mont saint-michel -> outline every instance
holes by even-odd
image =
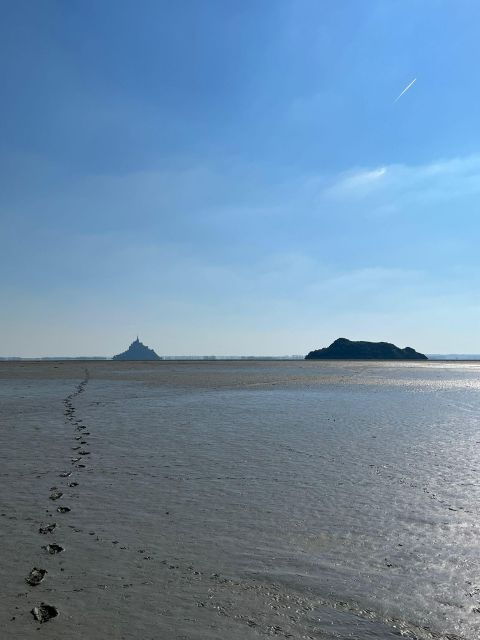
[[[137,336],[136,340],[132,342],[127,350],[112,357],[113,360],[145,361],[162,360],[162,358],[156,354],[156,352],[142,343]]]

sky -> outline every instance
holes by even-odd
[[[0,356],[109,355],[123,351],[136,336],[162,355],[272,355],[301,354],[329,344],[338,337],[391,342],[427,353],[480,353],[480,130],[479,126],[480,80],[478,74],[480,4],[475,0],[262,0],[140,0],[2,0],[0,28],[0,300]],[[394,100],[415,77],[417,82],[398,100]]]

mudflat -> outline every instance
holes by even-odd
[[[0,362],[0,567],[0,638],[99,639],[239,639],[273,636],[284,638],[370,638],[473,639],[480,636],[479,530],[480,466],[480,365],[476,363],[408,362],[110,362]]]

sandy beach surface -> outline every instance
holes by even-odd
[[[480,367],[477,363],[243,362],[63,362],[0,362],[0,638],[66,640],[153,639],[354,638],[472,639],[480,637],[480,398]],[[55,616],[41,623],[31,612],[37,606],[37,615]]]

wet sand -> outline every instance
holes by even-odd
[[[196,638],[395,638],[400,630],[409,638],[475,638],[480,592],[475,580],[478,564],[469,551],[479,543],[475,502],[478,490],[476,459],[467,463],[477,436],[479,366],[474,364],[246,362],[204,363],[21,362],[0,364],[1,412],[0,525],[1,529],[0,636],[7,638],[47,637],[51,639]],[[392,452],[389,435],[408,431],[412,415],[419,420],[410,451],[400,438]],[[453,434],[456,416],[461,417],[465,445],[452,451],[460,433]],[[457,488],[445,470],[457,462],[462,472]],[[358,393],[358,415],[341,409]],[[412,413],[398,414],[406,398],[412,403]],[[352,442],[337,436],[344,423]],[[411,576],[431,570],[424,583]],[[463,546],[455,546],[459,529],[464,531]],[[434,452],[429,427],[436,421]],[[456,554],[455,565],[448,569],[450,554]],[[418,417],[427,401],[433,407]],[[375,510],[376,496],[386,504]],[[468,498],[460,487],[470,485]]]

